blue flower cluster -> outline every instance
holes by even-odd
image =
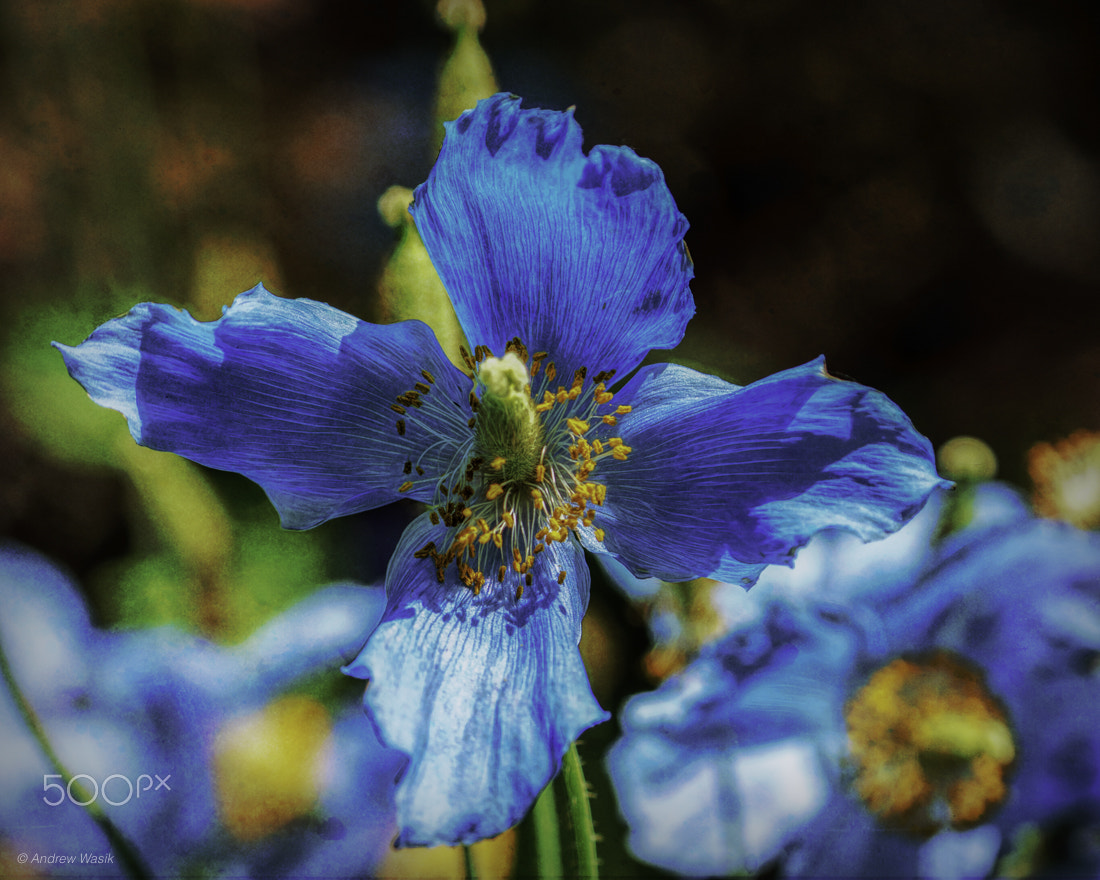
[[[789,563],[794,551],[822,529],[840,528],[868,541],[893,532],[918,512],[939,481],[928,443],[894,404],[876,390],[831,376],[820,359],[741,387],[676,364],[642,365],[650,350],[675,347],[694,311],[686,226],[657,166],[625,147],[596,146],[586,153],[572,113],[522,108],[520,99],[502,93],[448,124],[445,144],[427,181],[417,189],[411,212],[469,343],[458,366],[448,361],[428,326],[416,321],[374,326],[316,301],[280,299],[259,286],[237,298],[218,321],[202,323],[167,305],[144,304],[101,326],[79,347],[60,346],[69,370],[97,403],[123,413],[137,443],[248,476],[263,487],[288,528],[301,528],[406,498],[425,506],[399,542],[386,575],[386,611],[346,673],[369,681],[364,704],[383,742],[409,758],[396,792],[401,845],[472,842],[501,832],[522,818],[579,733],[608,717],[592,695],[577,645],[590,591],[585,551],[618,561],[634,575],[676,581],[705,576],[749,586],[768,564]]]
[[[268,623],[238,647],[223,648],[170,627],[114,633],[91,626],[84,603],[67,576],[44,558],[18,544],[0,543],[0,640],[20,693],[27,700],[57,757],[83,788],[68,786],[42,750],[8,687],[0,686],[0,839],[5,850],[44,857],[112,854],[113,861],[96,867],[95,876],[129,876],[108,839],[81,803],[93,803],[126,836],[156,876],[248,876],[290,871],[298,877],[353,875],[380,862],[394,833],[393,780],[400,757],[380,746],[355,705],[318,727],[326,747],[317,751],[317,784],[304,794],[300,818],[279,812],[270,778],[245,780],[256,793],[234,791],[232,779],[241,753],[226,753],[227,736],[310,676],[329,670],[358,649],[362,631],[382,613],[382,590],[346,585],[327,586]],[[69,864],[27,863],[37,876],[49,870],[72,877],[78,869]],[[271,748],[272,740],[255,736],[256,749]],[[276,772],[262,762],[255,775]]]
[[[979,490],[969,527],[936,543],[938,500],[897,535],[865,548],[839,535],[823,535],[806,549],[791,570],[771,570],[738,607],[740,623],[658,690],[632,698],[623,711],[623,735],[609,756],[610,769],[637,857],[687,876],[705,876],[777,868],[781,876],[950,877],[1060,875],[1093,876],[1100,867],[1100,701],[1096,700],[1100,633],[1100,536],[1033,518],[1012,490],[993,484]]]

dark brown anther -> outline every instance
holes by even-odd
[[[471,499],[475,495],[473,488],[469,485],[465,485],[462,489],[460,494],[463,499],[467,501]]]
[[[480,411],[480,401],[475,392],[472,389],[469,393],[469,405],[472,412],[477,413]]]
[[[467,424],[468,428],[472,429],[476,426],[477,422],[477,417],[473,416],[467,420]]]
[[[391,409],[397,413],[404,415],[407,411],[405,407],[396,403],[391,405]]]
[[[575,386],[583,384],[587,374],[587,368],[583,366],[575,370],[572,384]]]
[[[422,369],[421,372],[422,377],[430,384],[434,384],[435,380],[434,376],[426,369]]]
[[[502,583],[505,579],[507,569],[507,565],[501,565],[498,570],[497,576],[498,582]]]
[[[438,512],[434,510],[429,512],[429,519],[433,525],[440,525],[440,516]]]
[[[553,362],[549,362],[546,368],[546,375],[547,381],[552,381],[556,376],[556,367]]]
[[[405,461],[403,468],[403,473],[407,475],[412,472],[412,461]]]
[[[397,432],[399,436],[405,436],[406,430],[406,425],[405,420],[399,418],[396,422],[396,426]]]
[[[514,353],[526,364],[529,356],[528,349],[517,335],[507,343],[505,351]]]
[[[427,558],[434,553],[436,546],[434,541],[431,541],[418,550],[414,552],[414,558],[422,559]]]
[[[616,371],[614,369],[610,370],[602,371],[595,376],[593,381],[597,384],[608,382],[614,375]]]
[[[518,602],[522,597],[525,585],[521,584],[517,586],[515,593],[515,601]]]
[[[526,586],[530,587],[533,583],[533,575],[529,570],[524,577],[524,582]]]
[[[416,471],[418,476],[422,476],[425,474],[425,470],[420,466],[418,464],[415,468]]]
[[[560,585],[564,584],[567,575],[564,570],[559,572],[557,578],[557,583]]]
[[[429,393],[430,389],[429,385],[421,382],[417,382],[414,386],[415,390],[421,394],[425,394]]]

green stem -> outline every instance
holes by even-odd
[[[53,748],[39,719],[17,683],[2,644],[0,644],[0,672],[24,721],[48,760],[64,781],[67,791],[75,791],[79,802],[103,832],[112,848],[119,857],[119,863],[134,880],[152,880],[154,875],[133,845],[109,818],[100,805],[96,803],[82,784],[73,780],[73,776],[64,765]]]
[[[597,840],[589,800],[590,795],[575,742],[570,746],[563,759],[562,774],[567,794],[569,815],[572,821],[577,860],[577,877],[597,880],[599,872],[596,845]]]
[[[535,851],[539,879],[547,880],[565,877],[562,859],[560,831],[552,780],[542,791],[536,801],[531,814],[534,834]]]
[[[473,856],[472,847],[470,844],[464,844],[463,849],[465,873],[466,880],[477,880],[477,874]]]

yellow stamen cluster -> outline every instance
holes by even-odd
[[[1016,756],[1013,735],[1005,710],[989,692],[981,673],[951,652],[939,651],[919,657],[896,659],[876,671],[845,708],[856,794],[884,825],[926,837],[948,828],[958,830],[976,826],[1007,796],[1006,775]]]
[[[510,574],[522,576],[515,592],[516,601],[533,582],[536,558],[555,542],[566,542],[577,528],[588,528],[596,540],[604,541],[604,530],[594,527],[597,509],[604,504],[608,487],[591,479],[600,461],[625,460],[632,450],[620,437],[599,436],[631,407],[620,405],[610,412],[600,412],[615,396],[605,388],[614,371],[588,379],[584,367],[575,371],[570,387],[552,385],[558,371],[545,352],[530,354],[518,339],[510,342],[504,357],[498,360],[484,345],[462,354],[477,383],[469,401],[473,434],[466,459],[438,482],[431,520],[451,528],[447,544],[440,549],[433,541],[413,554],[433,562],[440,583],[453,562],[461,581],[477,596],[492,578],[502,584]],[[416,482],[406,479],[399,491],[410,491]],[[560,571],[557,583],[565,583],[566,572]]]

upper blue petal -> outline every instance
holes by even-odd
[[[498,93],[449,124],[441,153],[427,181],[417,189],[411,213],[471,344],[485,344],[499,357],[508,341],[518,335],[531,351],[546,351],[564,373],[585,365],[594,371],[617,369],[621,376],[638,364],[651,348],[672,348],[678,343],[695,308],[688,286],[693,273],[683,238],[688,223],[676,207],[659,167],[625,147],[595,146],[587,157],[582,150],[582,132],[571,113],[520,108],[520,98]]]
[[[382,742],[407,754],[410,760],[396,793],[401,846],[469,843],[498,834],[517,823],[558,769],[562,755],[580,732],[608,717],[592,695],[578,647],[581,620],[588,602],[589,576],[581,551],[573,542],[549,545],[536,559],[533,582],[516,601],[517,576],[510,572],[502,585],[493,577],[478,597],[461,584],[452,565],[440,584],[433,564],[412,554],[432,540],[443,546],[445,527],[431,525],[427,514],[410,525],[395,552],[387,577],[388,609],[358,657],[344,671],[369,681],[364,701]],[[562,586],[557,583],[560,571],[567,573]]]
[[[396,499],[408,471],[406,461],[435,473],[448,463],[461,437],[465,422],[452,418],[445,407],[423,407],[405,419],[403,436],[396,427],[395,398],[413,389],[425,368],[437,379],[431,393],[463,401],[469,389],[468,380],[446,360],[428,326],[412,321],[383,326],[368,324],[319,302],[277,298],[259,286],[237,297],[218,321],[203,323],[172,307],[145,303],[100,327],[78,347],[59,345],[69,370],[96,402],[124,413],[136,442],[154,449],[173,452],[210,467],[242,473],[263,486],[287,528],[308,528],[332,517],[367,509]],[[408,497],[430,497],[435,484],[425,484]]]
[[[620,557],[636,575],[653,575],[672,582],[702,576],[750,583],[767,563],[790,563],[793,552],[824,528],[844,528],[866,541],[896,531],[919,511],[934,488],[944,483],[935,474],[930,444],[891,401],[871,388],[827,375],[821,359],[740,388],[686,368],[668,365],[643,368],[616,397],[634,406],[618,427],[623,442],[632,449],[626,462],[611,462],[596,472],[608,491],[598,524],[606,529],[606,549]]]

